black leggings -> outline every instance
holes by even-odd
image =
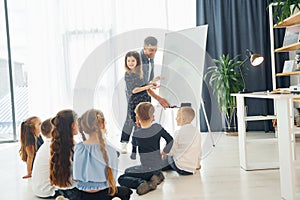
[[[126,187],[118,186],[117,189],[117,193],[116,191],[115,195],[111,196],[108,194],[108,188],[104,190],[98,191],[100,192],[91,193],[83,191],[80,191],[80,200],[111,200],[115,197],[117,197],[121,199],[122,200],[129,200],[130,198],[131,193],[132,195],[132,190]]]
[[[80,200],[80,191],[75,187],[71,189],[61,190],[61,189],[56,192],[56,196],[57,194],[58,192],[58,195],[61,195],[70,200]]]

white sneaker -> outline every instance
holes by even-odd
[[[122,154],[126,154],[127,152],[127,143],[126,142],[122,142],[121,145],[121,152]]]
[[[55,198],[57,199],[54,200],[68,200],[68,199],[61,195]]]

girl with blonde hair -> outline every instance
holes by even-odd
[[[83,114],[79,119],[80,133],[88,135],[88,139],[75,145],[74,152],[74,165],[73,176],[76,181],[78,181],[77,187],[81,193],[81,200],[105,199],[113,199],[114,197],[118,197],[123,200],[128,200],[133,191],[126,187],[116,187],[116,179],[118,167],[118,152],[112,147],[106,143],[104,138],[105,130],[105,119],[102,112],[94,109],[90,109]]]

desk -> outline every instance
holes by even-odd
[[[237,113],[238,123],[240,162],[241,167],[246,170],[263,169],[273,168],[276,167],[271,164],[263,167],[253,168],[249,167],[247,162],[246,147],[246,131],[245,122],[247,121],[247,117],[245,111],[245,107],[244,98],[252,98],[273,99],[276,105],[276,113],[278,133],[278,147],[279,157],[281,197],[287,200],[294,200],[296,197],[294,164],[295,162],[293,158],[292,133],[293,133],[293,113],[291,112],[293,107],[293,99],[299,97],[299,95],[287,94],[269,94],[265,92],[256,92],[254,93],[236,94],[232,94],[232,96],[235,96],[237,100]],[[275,116],[262,116],[266,119],[271,119],[275,118]]]

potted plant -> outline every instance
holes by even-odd
[[[237,56],[232,59],[231,60],[228,54],[227,55],[223,55],[218,59],[212,59],[216,65],[209,67],[205,77],[209,77],[209,83],[212,87],[216,96],[218,104],[218,107],[222,115],[224,116],[226,124],[226,131],[231,131],[231,123],[234,116],[235,111],[236,107],[236,101],[235,97],[231,96],[232,93],[237,93],[242,90],[243,85],[243,81],[241,75],[241,70],[236,69],[241,65],[242,61],[235,61],[238,56]]]
[[[277,24],[281,22],[292,15],[297,10],[295,9],[300,10],[299,3],[300,5],[300,0],[275,0],[275,2],[268,5],[271,6],[275,6],[273,13],[273,17],[276,21],[276,25]]]

